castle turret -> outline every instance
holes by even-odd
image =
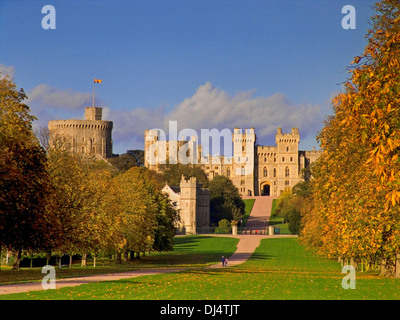
[[[255,135],[254,128],[245,129],[243,134],[240,128],[234,128],[234,132],[232,137],[233,143],[233,175],[232,179],[233,183],[237,186],[241,195],[254,195],[254,152],[256,136]]]
[[[186,180],[183,174],[180,185],[180,189],[181,199],[180,197],[181,205],[181,217],[184,229],[186,234],[196,234],[196,215],[197,193],[197,182],[196,177],[192,177]]]
[[[300,137],[298,128],[292,128],[291,133],[282,133],[282,131],[279,127],[276,136],[277,156],[276,160],[277,174],[277,186],[278,190],[284,190],[292,187],[300,181],[299,172],[299,150],[298,148],[300,140]]]
[[[102,108],[100,107],[86,107],[85,110],[85,120],[94,121],[98,120],[102,120]]]

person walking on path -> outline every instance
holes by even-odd
[[[228,258],[225,258],[225,267],[228,267]]]
[[[226,259],[223,255],[221,260],[222,264],[222,268],[223,266],[224,268],[225,264]]]

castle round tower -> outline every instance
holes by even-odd
[[[70,148],[72,152],[87,155],[99,155],[104,158],[112,158],[112,136],[113,122],[102,120],[102,108],[96,107],[87,107],[85,110],[85,120],[57,120],[49,121],[48,126],[50,133],[50,140],[60,139]]]

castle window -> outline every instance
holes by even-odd
[[[293,161],[293,157],[290,157],[290,161],[292,162]]]
[[[267,162],[267,158],[264,158],[264,162]]]
[[[276,158],[274,158],[274,162],[276,162]]]
[[[285,170],[285,177],[289,177],[290,176],[290,172],[289,167],[286,167]]]
[[[245,168],[243,165],[241,168],[241,176],[245,176]]]
[[[85,148],[86,147],[82,146],[82,151],[81,149],[83,155],[85,152]]]
[[[285,180],[285,186],[289,186],[290,184],[288,180]]]
[[[275,179],[276,175],[276,168],[274,168],[273,171],[273,176]]]
[[[282,157],[282,162],[286,161],[285,160],[285,157]]]
[[[263,176],[266,177],[267,177],[268,173],[268,171],[266,167],[264,167],[263,172]]]
[[[287,153],[289,151],[289,147],[287,147],[286,149]]]
[[[245,185],[245,180],[241,180],[240,184],[243,185]]]

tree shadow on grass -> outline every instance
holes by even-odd
[[[194,235],[192,236],[182,236],[174,237],[174,244],[178,250],[187,249],[191,249],[197,246],[200,241],[204,239],[214,238],[210,236],[204,236]]]

